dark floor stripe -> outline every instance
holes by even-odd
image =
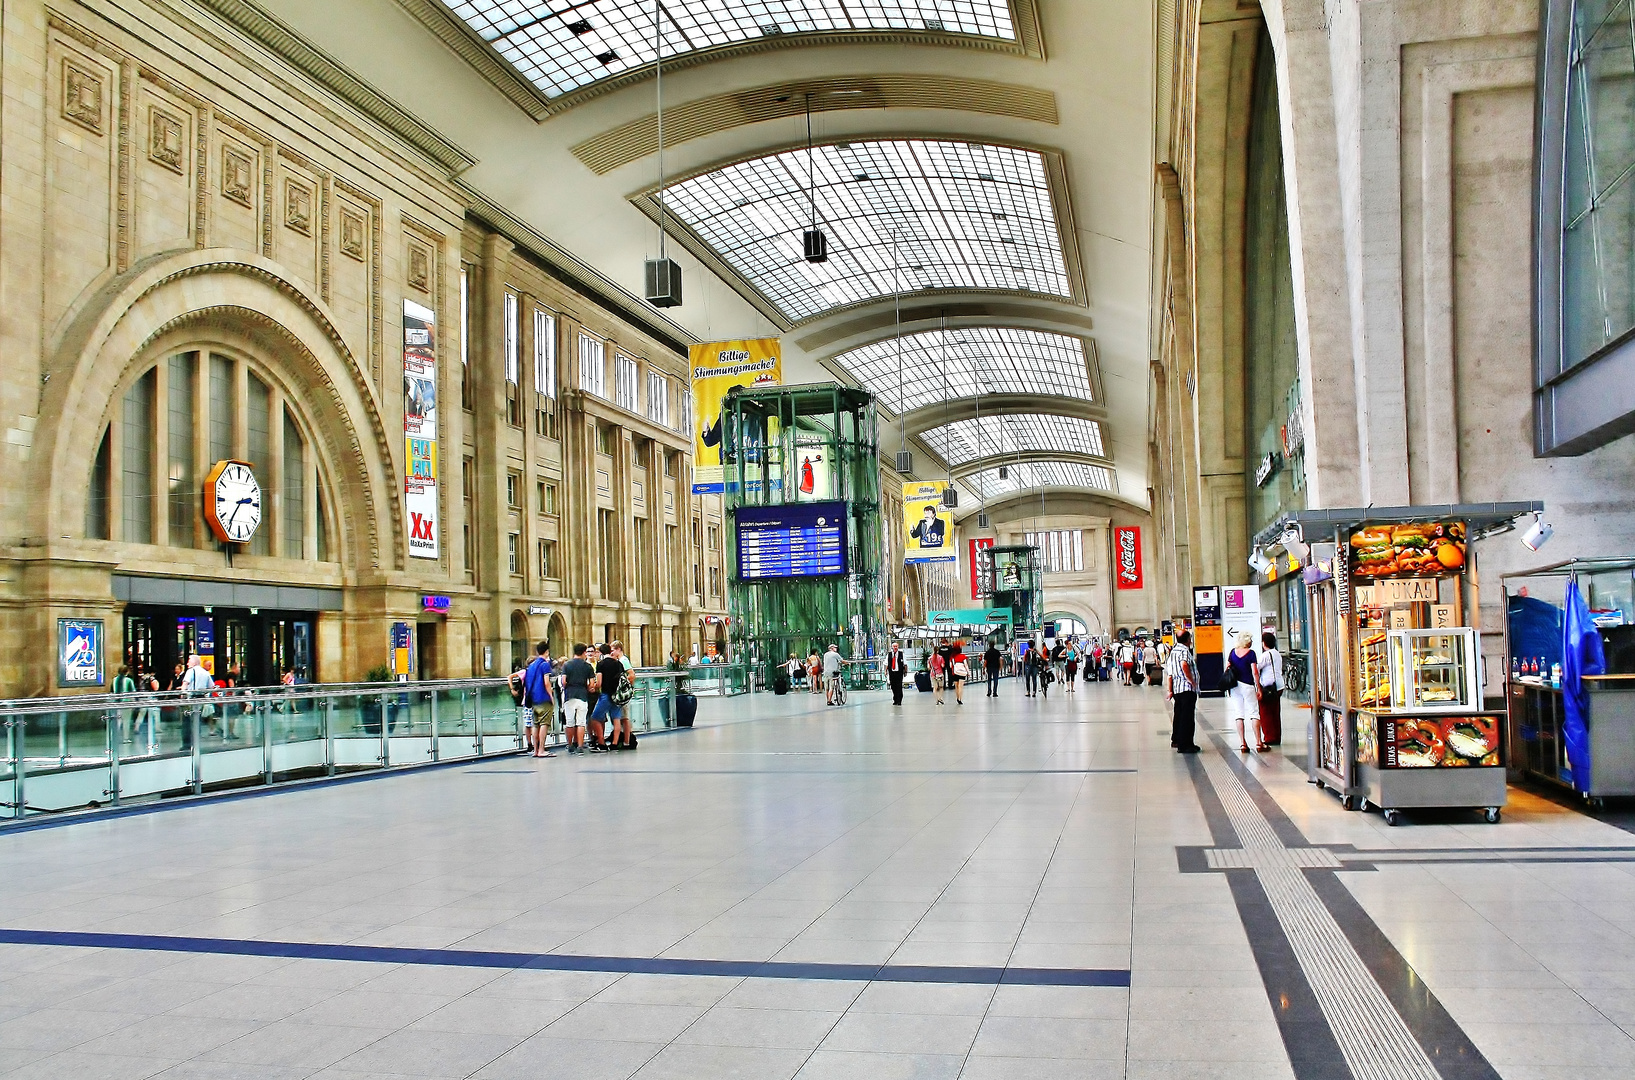
[[[1222,758],[1238,777],[1249,795],[1283,844],[1291,848],[1303,848],[1312,846],[1309,841],[1255,776],[1242,759],[1244,755],[1233,749],[1222,735],[1216,733],[1210,737],[1220,750]]]
[[[1255,871],[1246,868],[1225,871],[1296,1080],[1353,1080],[1353,1075]]]
[[[1316,892],[1375,979],[1445,1080],[1499,1080],[1499,1075],[1377,925],[1332,871],[1320,869],[1305,872]]]
[[[1188,771],[1211,833],[1214,848],[1241,848],[1241,842],[1198,755],[1190,754],[1184,756]]]
[[[1130,987],[1128,969],[1094,969],[852,964],[710,960],[408,948],[171,936],[0,929],[0,944],[14,944],[326,960],[411,965],[584,972],[659,974],[835,981],[1099,987]]]

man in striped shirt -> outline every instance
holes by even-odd
[[[1197,695],[1196,689],[1198,677],[1191,650],[1192,639],[1189,632],[1183,631],[1177,635],[1175,646],[1171,649],[1164,665],[1166,698],[1173,702],[1173,712],[1171,745],[1180,753],[1187,754],[1200,752],[1195,740],[1195,714]]]

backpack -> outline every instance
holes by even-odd
[[[633,698],[634,692],[633,683],[629,672],[625,672],[620,677],[616,687],[608,694],[613,705],[622,706],[626,704]]]

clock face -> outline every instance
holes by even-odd
[[[261,521],[261,489],[249,466],[240,462],[226,462],[208,495],[212,501],[210,513],[220,528],[220,534],[229,542],[248,543]]]

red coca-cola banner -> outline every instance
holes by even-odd
[[[971,590],[971,598],[975,600],[981,598],[983,587],[992,571],[992,557],[990,553],[995,544],[994,538],[977,538],[968,540]]]
[[[1114,532],[1114,563],[1116,587],[1121,590],[1134,590],[1143,588],[1143,579],[1139,527],[1115,527]]]

